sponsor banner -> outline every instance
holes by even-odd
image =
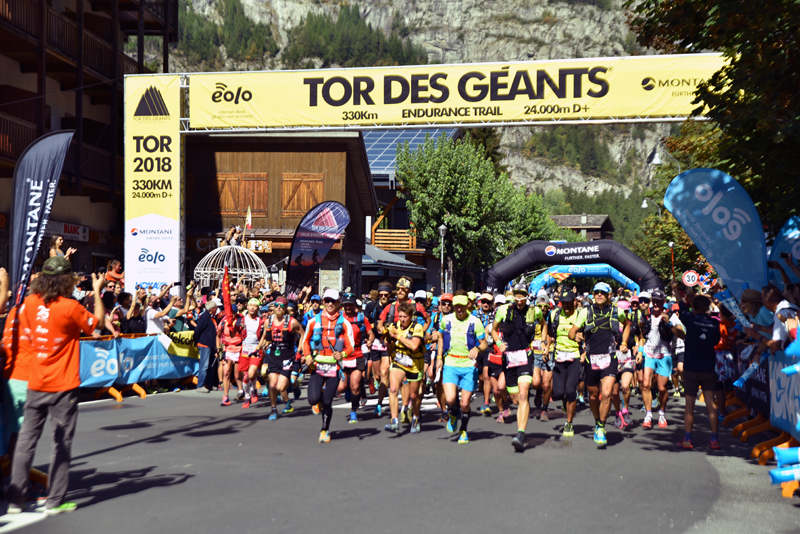
[[[586,277],[595,278],[611,278],[618,283],[624,288],[634,290],[637,294],[640,290],[640,286],[629,277],[619,271],[610,265],[602,263],[595,264],[573,265],[558,265],[550,268],[533,279],[529,286],[529,293],[533,294],[537,293],[539,289],[550,287],[559,282],[563,282],[568,277],[582,278]]]
[[[751,327],[752,325],[745,314],[741,310],[737,301],[733,296],[729,288],[714,294],[718,301],[728,309],[734,316],[737,322],[743,327]]]
[[[759,215],[750,197],[737,181],[725,173],[715,169],[701,168],[687,171],[673,179],[665,194],[664,205],[673,215],[736,298],[740,298],[743,290],[749,287],[759,290],[767,284],[766,247],[763,229]]]
[[[771,396],[770,398],[771,384],[770,371],[765,361],[765,363],[755,366],[750,373],[743,373],[743,377],[748,377],[745,381],[741,389],[736,389],[736,396],[746,403],[748,407],[755,410],[765,417],[769,417],[771,408]]]
[[[181,257],[181,244],[180,123],[180,82],[177,76],[125,77],[125,257],[126,283],[131,287],[140,286],[155,287],[180,281]]]
[[[769,257],[769,261],[774,261],[779,263],[790,280],[795,284],[800,283],[800,279],[788,265],[786,260],[790,257],[796,266],[800,261],[800,216],[792,216],[784,225],[779,232],[772,246]],[[769,273],[770,281],[783,290],[784,286],[783,278],[778,270],[774,269],[770,269]]]
[[[192,74],[190,87],[191,127],[285,127],[414,125],[457,125],[470,122],[495,123],[604,119],[608,120],[688,116],[697,106],[692,104],[697,84],[708,79],[725,64],[721,54],[698,54],[498,63],[291,71]]]
[[[15,306],[20,304],[24,297],[31,271],[43,237],[57,189],[67,150],[74,134],[74,130],[62,130],[42,136],[26,148],[15,167],[12,183],[11,229],[10,255],[11,261],[10,283],[12,291],[16,296],[13,302]]]
[[[89,240],[90,228],[86,226],[76,224],[60,222],[51,220],[47,222],[44,233],[44,237],[50,237],[54,235],[62,236],[64,239],[83,242],[88,242]]]
[[[165,335],[134,338],[121,338],[106,340],[85,340],[80,342],[81,353],[80,368],[81,387],[109,387],[115,385],[127,385],[154,379],[164,379],[181,378],[195,375],[199,369],[198,349],[190,343],[192,332],[182,332],[173,339]]]
[[[782,372],[784,368],[789,367],[798,363],[797,359],[786,355],[782,350],[769,357],[769,383],[772,394],[770,398],[770,422],[773,427],[789,433],[795,438],[800,440],[800,432],[797,428],[798,419],[800,419],[800,374],[788,375]]]
[[[285,291],[287,295],[297,294],[311,278],[320,265],[335,242],[340,238],[350,221],[349,213],[345,206],[338,202],[332,201],[327,201],[316,205],[307,212],[296,229],[292,244]]]

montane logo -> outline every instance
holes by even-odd
[[[163,116],[167,117],[170,115],[167,108],[160,91],[151,85],[150,87],[146,89],[140,100],[136,110],[133,116],[140,117],[146,117]]]
[[[140,230],[134,227],[131,231],[131,236],[146,235],[172,235],[173,231],[168,229],[146,229]]]
[[[552,245],[551,245],[545,248],[545,254],[548,256],[553,256],[556,252],[556,247]]]
[[[549,256],[556,254],[562,255],[567,254],[581,254],[586,253],[599,252],[599,246],[579,247],[561,248],[557,249],[552,246],[550,246],[545,249],[545,253]],[[550,249],[554,249],[551,252]]]
[[[698,86],[703,80],[702,78],[683,78],[663,79],[657,80],[651,77],[647,77],[642,80],[641,85],[644,90],[651,91],[657,87],[662,88],[664,87],[676,89],[675,88],[689,87],[693,88]]]
[[[228,87],[224,84],[219,82],[215,84],[216,90],[212,95],[212,101],[216,103],[223,101],[238,104],[240,101],[247,102],[252,99],[252,94],[249,90],[239,87],[234,90],[228,90]]]
[[[133,236],[137,236],[139,233],[138,229],[134,228],[132,229],[131,230],[131,235]]]
[[[650,77],[646,77],[648,78],[643,79],[641,83],[643,88],[647,91],[650,91],[655,88],[655,80]]]

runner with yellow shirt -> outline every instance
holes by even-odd
[[[389,372],[389,398],[392,421],[384,427],[386,431],[395,432],[399,431],[399,403],[398,394],[406,379],[408,383],[409,397],[412,403],[411,434],[421,432],[420,417],[424,371],[424,327],[412,319],[416,310],[415,305],[410,302],[404,302],[397,305],[397,321],[386,329],[389,353],[391,364]],[[404,397],[404,403],[408,400]]]
[[[554,309],[550,314],[548,324],[551,336],[555,341],[555,361],[553,373],[553,400],[564,400],[566,407],[567,421],[564,426],[562,434],[565,438],[574,436],[573,420],[576,411],[577,397],[576,389],[579,381],[581,364],[580,357],[579,343],[569,337],[570,330],[577,324],[579,314],[575,308],[575,294],[570,290],[566,289],[561,291],[558,297],[562,307]]]
[[[440,333],[437,350],[437,369],[442,368],[442,379],[446,404],[449,410],[447,428],[450,433],[456,433],[458,389],[461,389],[460,403],[461,421],[459,444],[469,443],[467,429],[470,417],[470,404],[472,393],[477,388],[478,374],[475,362],[480,352],[486,351],[488,346],[482,321],[469,313],[469,300],[465,291],[458,290],[453,299],[454,313],[443,318],[440,324]]]

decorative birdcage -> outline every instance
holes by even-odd
[[[269,269],[257,255],[244,247],[236,246],[223,246],[212,251],[203,258],[197,265],[194,271],[194,277],[200,287],[215,286],[223,279],[225,265],[228,265],[229,278],[231,282],[243,281],[246,285],[250,285],[254,282],[269,276]]]

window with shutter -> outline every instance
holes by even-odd
[[[268,173],[241,173],[239,187],[239,203],[240,209],[245,217],[247,213],[247,208],[249,205],[253,217],[266,217],[267,213],[268,189]]]
[[[213,213],[224,216],[241,216],[239,208],[239,204],[240,180],[239,173],[217,173],[216,179],[217,195]],[[244,211],[246,216],[246,205]]]
[[[324,175],[320,173],[282,173],[281,190],[281,204],[282,208],[281,217],[286,218],[301,217],[310,209],[324,199]]]

